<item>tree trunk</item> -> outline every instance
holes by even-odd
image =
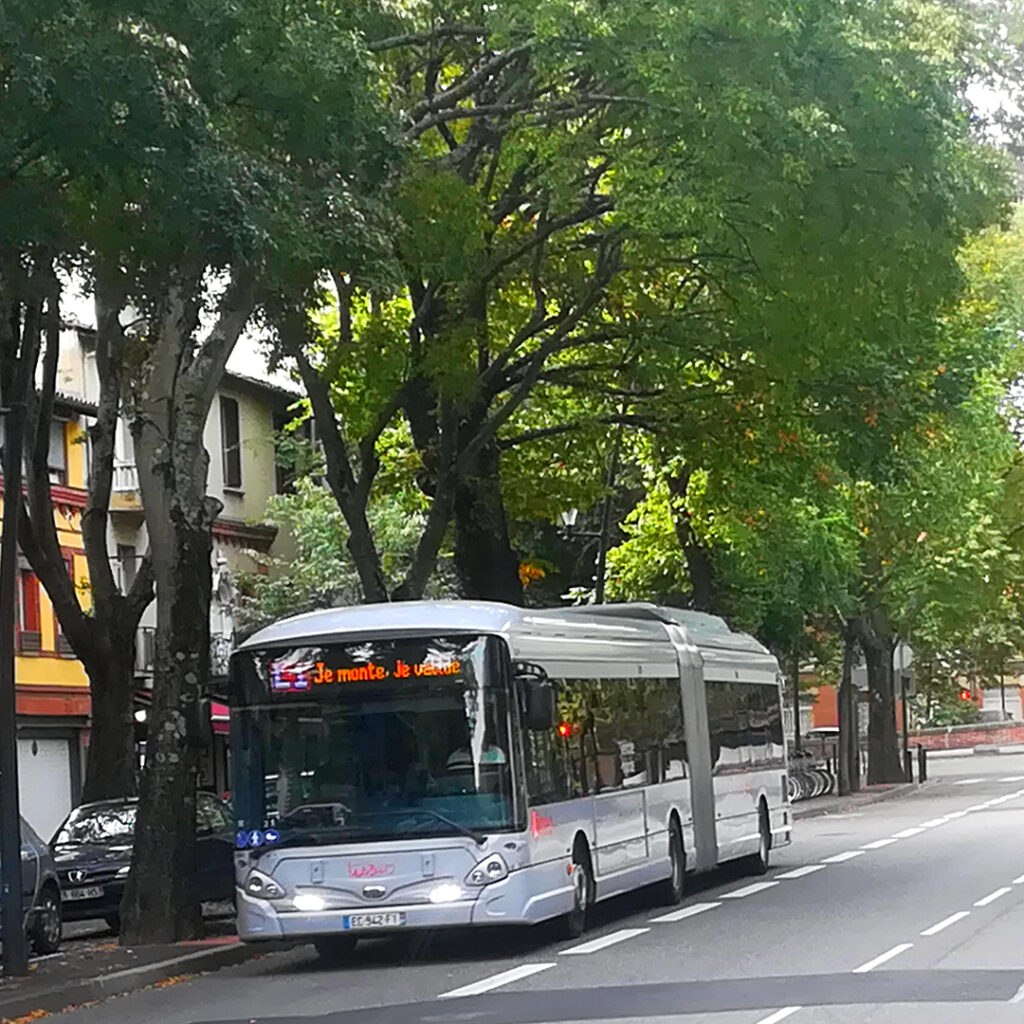
[[[455,561],[463,597],[471,599],[500,601],[515,605],[523,605],[523,590],[519,575],[519,560],[511,545],[506,514],[501,490],[499,453],[496,445],[492,443],[484,447],[475,457],[470,473],[462,476],[456,484],[454,506],[455,538]]]
[[[90,658],[83,663],[90,680],[91,704],[90,740],[82,796],[83,803],[134,796],[138,793],[137,762],[135,744],[134,705],[135,683],[134,660],[134,636],[121,636],[115,645],[102,644],[102,659]]]
[[[794,653],[792,660],[793,709],[794,721],[793,738],[795,751],[801,751],[802,745],[800,714],[800,684],[799,655]]]
[[[904,782],[904,772],[900,754],[898,732],[896,726],[896,705],[892,664],[893,636],[881,612],[852,619],[866,661],[870,695],[868,739],[868,784]]]
[[[213,516],[204,500],[202,509],[186,509],[174,501],[168,526],[175,542],[171,557],[154,557],[158,614],[153,696],[139,808],[135,830],[135,860],[122,904],[124,943],[171,942],[201,935],[202,923],[195,883],[195,806],[201,730],[200,703],[209,665],[209,618]]]
[[[195,340],[202,295],[202,265],[183,272],[165,294],[144,381],[133,399],[132,426],[139,480],[149,537],[157,604],[156,651],[145,768],[142,775],[132,867],[122,902],[122,943],[167,943],[198,936],[202,927],[195,872],[196,789],[200,749],[205,728],[199,716],[209,674],[212,527],[222,505],[206,495],[209,458],[203,443],[204,427],[229,355],[253,308],[253,277],[243,268],[236,268],[220,302],[220,317],[201,346]]]
[[[667,476],[668,487],[673,500],[673,523],[676,536],[686,561],[687,573],[690,583],[690,605],[693,609],[713,614],[717,613],[715,594],[714,568],[710,552],[700,541],[693,529],[690,514],[685,505],[691,471],[685,469]]]
[[[859,724],[857,700],[857,691],[852,678],[853,660],[856,640],[851,630],[844,628],[843,635],[844,642],[842,672],[838,696],[839,748],[838,753],[838,795],[845,795],[860,790],[859,754]]]

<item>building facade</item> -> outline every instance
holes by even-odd
[[[248,552],[278,553],[276,530],[260,522],[279,479],[275,455],[275,432],[299,396],[296,389],[241,372],[228,372],[214,401],[203,436],[210,456],[209,493],[224,505],[214,528],[211,628],[212,720],[215,742],[203,765],[203,786],[221,792],[228,790],[226,671],[235,628],[235,573],[256,567]],[[88,677],[62,632],[47,594],[24,558],[19,563],[16,642],[19,784],[23,814],[36,831],[48,840],[80,798],[85,756],[88,749],[91,704]],[[89,576],[81,531],[81,517],[86,505],[90,448],[87,434],[99,392],[88,306],[82,303],[67,319],[61,335],[57,401],[50,443],[50,472],[55,518],[60,544],[85,609],[89,604]],[[129,587],[148,548],[144,514],[129,430],[119,423],[108,531],[108,551],[121,587]],[[144,762],[146,723],[151,694],[156,612],[155,603],[143,614],[136,642],[136,737],[140,763]]]

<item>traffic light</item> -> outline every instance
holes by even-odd
[[[959,693],[960,699],[965,702],[969,702],[972,696],[970,689],[961,689]]]

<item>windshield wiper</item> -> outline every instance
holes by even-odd
[[[427,815],[445,824],[465,836],[473,840],[478,846],[483,847],[486,843],[486,838],[479,832],[469,827],[463,825],[431,809],[419,807],[409,807],[394,810],[367,812],[374,816],[400,816],[405,814],[416,815]]]

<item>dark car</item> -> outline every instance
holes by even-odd
[[[39,954],[50,954],[58,951],[62,938],[62,905],[57,873],[49,849],[23,818],[21,819],[21,832],[22,902],[26,933],[33,951]]]
[[[111,928],[118,930],[120,905],[131,863],[137,800],[129,799],[84,804],[73,810],[53,839],[51,847],[60,883],[65,921],[103,918]],[[200,900],[205,902],[232,900],[235,887],[233,853],[235,831],[230,807],[212,794],[200,793],[197,797],[197,827],[196,836],[197,882]]]

